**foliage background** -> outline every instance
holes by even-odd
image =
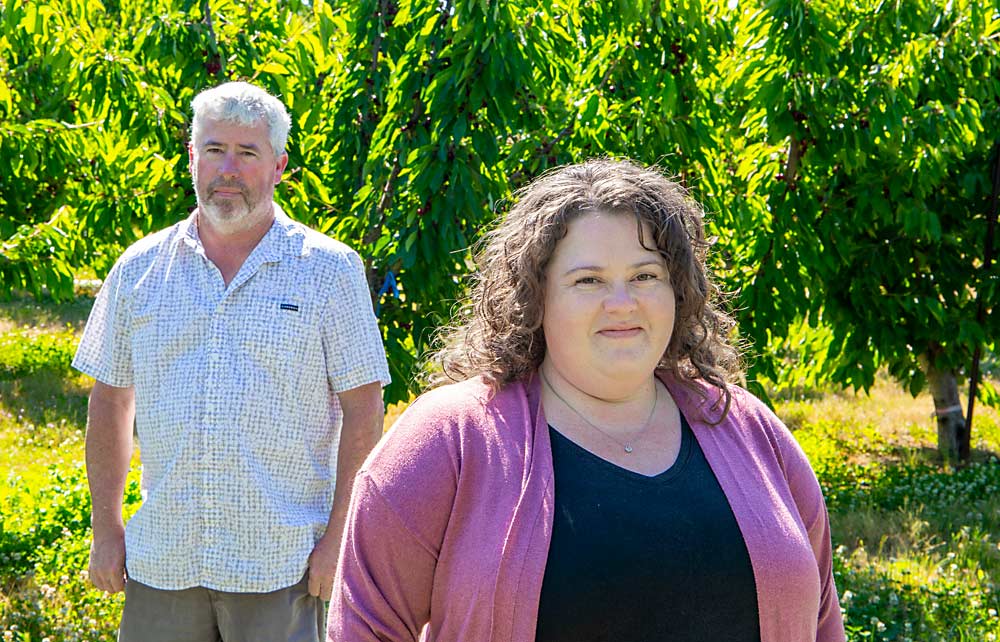
[[[1000,108],[1000,14],[994,4],[967,0],[776,0],[764,1],[400,0],[231,2],[227,0],[5,0],[0,18],[0,285],[67,298],[81,269],[102,276],[129,242],[183,218],[195,204],[186,162],[188,104],[196,91],[228,79],[250,79],[282,97],[293,115],[290,170],[276,197],[293,217],[345,240],[364,256],[395,379],[387,401],[406,399],[413,390],[414,360],[426,349],[433,329],[448,319],[470,266],[467,248],[519,187],[547,168],[597,155],[625,156],[660,165],[683,181],[710,213],[710,232],[719,239],[712,265],[734,298],[742,335],[755,347],[750,376],[785,388],[829,382],[867,389],[883,364],[915,393],[924,386],[926,363],[963,376],[975,345],[995,348],[998,268],[983,269],[983,245]]]
[[[506,0],[256,0],[0,0],[0,294],[23,290],[72,300],[75,276],[102,277],[128,243],[185,217],[195,204],[186,162],[189,102],[197,91],[228,79],[249,79],[280,95],[293,114],[290,169],[276,196],[291,216],[347,241],[364,257],[395,379],[386,401],[405,399],[416,389],[414,367],[436,327],[449,318],[471,266],[467,249],[525,182],[549,168],[597,155],[626,156],[662,167],[680,179],[709,212],[713,268],[733,297],[742,336],[753,344],[750,383],[760,382],[809,454],[830,502],[840,590],[851,640],[991,640],[1000,635],[998,508],[1000,421],[990,413],[977,433],[975,463],[959,471],[928,466],[933,429],[924,412],[877,384],[875,399],[839,398],[828,386],[872,387],[881,366],[916,395],[930,365],[963,376],[975,345],[995,351],[998,269],[982,262],[1000,106],[1000,15],[995,3],[966,0]],[[90,589],[85,574],[89,509],[81,464],[87,383],[66,365],[90,301],[7,307],[0,343],[0,468],[0,625],[5,640],[112,640],[121,600]],[[131,510],[139,503],[136,470],[125,498]],[[382,292],[391,273],[399,288]]]

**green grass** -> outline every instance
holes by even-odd
[[[932,402],[926,394],[914,399],[882,380],[869,397],[833,393],[808,402],[779,403],[776,410],[786,421],[809,456],[824,489],[831,516],[832,537],[836,548],[835,571],[850,640],[912,641],[997,640],[1000,636],[1000,506],[1000,421],[995,410],[978,408],[974,428],[974,464],[954,471],[940,466],[934,446],[936,435]]]
[[[914,399],[882,379],[869,396],[827,392],[811,394],[808,401],[782,401],[776,408],[810,457],[828,499],[835,550],[835,572],[850,641],[984,641],[1000,639],[1000,429],[1000,418],[995,410],[978,407],[974,432],[974,464],[958,470],[943,469],[936,459],[932,403],[926,395]],[[113,641],[122,603],[122,595],[108,596],[90,587],[86,573],[89,538],[89,503],[83,461],[86,400],[91,382],[68,365],[90,303],[59,305],[19,302],[0,304],[0,472],[0,615],[0,639],[21,642]],[[126,499],[127,511],[134,511],[140,501],[138,466],[130,474]],[[402,410],[401,406],[389,409],[388,421]]]
[[[90,296],[79,296],[74,301],[58,303],[50,301],[38,302],[29,299],[17,298],[6,301],[0,301],[0,334],[18,328],[26,328],[38,331],[43,331],[70,326],[76,331],[81,331],[88,317],[93,300]]]
[[[122,602],[122,595],[108,596],[90,586],[86,572],[90,533],[90,505],[83,464],[87,398],[92,381],[73,371],[69,365],[91,302],[85,298],[73,304],[1,303],[0,308],[0,471],[4,471],[0,483],[0,635],[4,641],[38,642],[114,640]],[[126,500],[133,511],[139,502],[138,467],[130,475]]]

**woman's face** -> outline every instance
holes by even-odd
[[[661,255],[640,246],[636,218],[629,214],[584,214],[569,223],[567,234],[557,245],[545,273],[543,328],[546,344],[546,355],[543,362],[546,372],[557,376],[589,395],[609,400],[627,397],[641,386],[647,386],[671,338],[675,314],[675,299],[666,265]],[[651,244],[652,232],[644,226],[643,238]]]

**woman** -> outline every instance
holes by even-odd
[[[524,189],[506,218],[485,239],[468,312],[446,334],[438,358],[449,384],[428,392],[410,405],[356,477],[327,633],[331,640],[539,641],[750,640],[799,642],[844,640],[844,630],[832,574],[828,517],[816,478],[790,433],[761,402],[729,382],[738,376],[738,354],[727,342],[733,322],[711,302],[717,291],[706,274],[702,213],[680,188],[655,171],[622,161],[596,160],[550,172]]]

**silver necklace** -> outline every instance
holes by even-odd
[[[549,381],[540,367],[538,371],[541,378],[551,392],[568,408],[577,416],[588,425],[596,430],[612,441],[621,446],[626,454],[631,454],[634,449],[632,444],[638,441],[648,429],[657,407],[659,395],[654,383],[654,403],[648,416],[641,429],[630,439],[624,442],[618,439],[605,430],[593,423],[577,410],[564,398],[559,394]]]

